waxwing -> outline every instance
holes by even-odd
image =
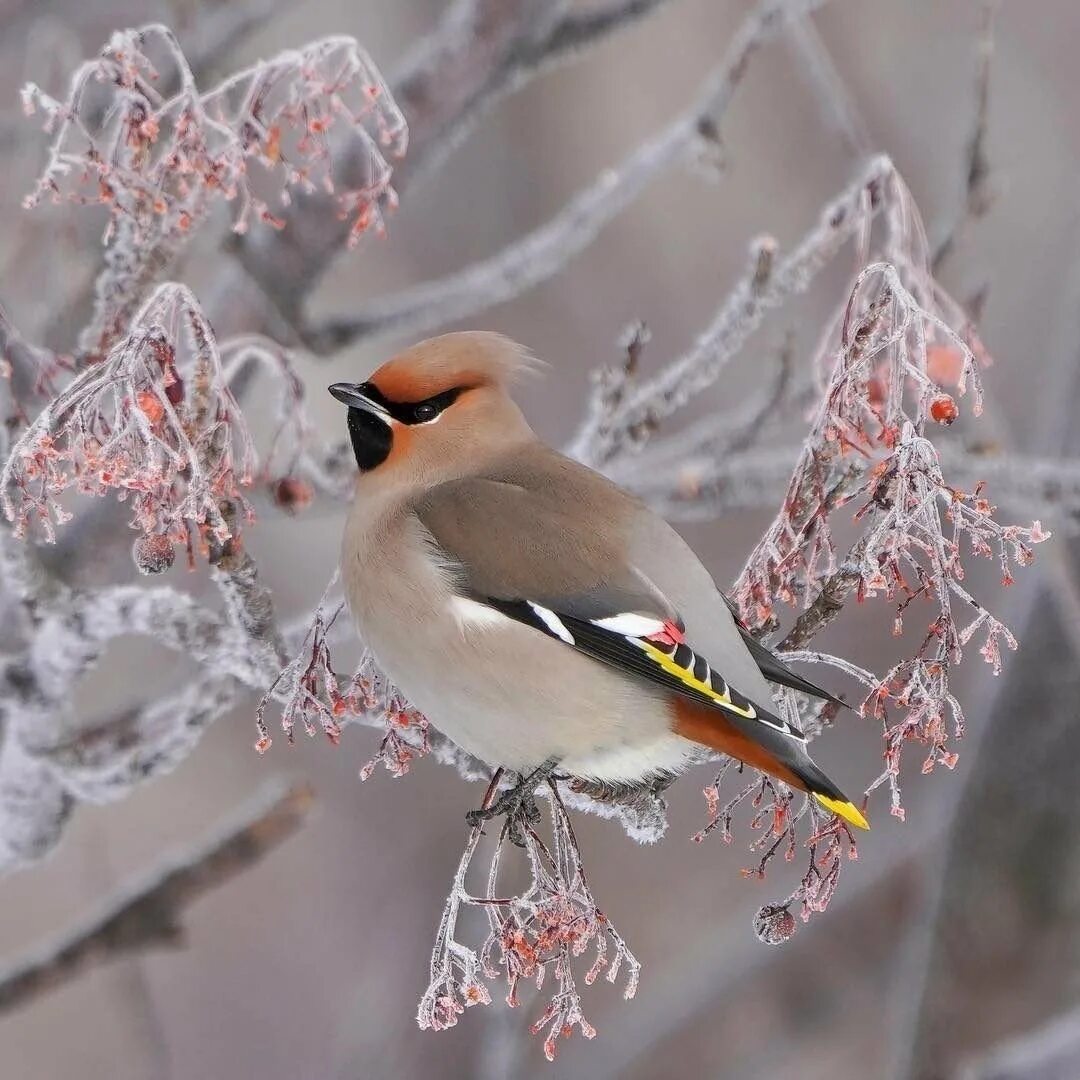
[[[787,667],[743,630],[700,560],[672,528],[627,491],[541,442],[509,395],[509,384],[532,363],[523,348],[495,333],[464,332],[428,339],[393,358],[363,383],[334,383],[329,392],[348,407],[347,424],[359,471],[342,544],[342,573],[348,602],[361,636],[389,677],[437,729],[474,756],[520,775],[519,794],[554,772],[607,785],[650,783],[660,786],[714,749],[811,794],[819,803],[857,827],[869,827],[862,813],[812,762],[802,733],[777,716],[767,680],[823,697],[830,697]],[[509,806],[504,798],[473,821]]]

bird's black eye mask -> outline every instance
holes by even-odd
[[[432,423],[455,401],[466,388],[453,388],[418,402],[396,402],[389,400],[372,382],[352,385],[336,384],[331,390],[335,397],[349,405],[347,424],[358,467],[362,471],[370,471],[386,460],[392,448],[393,432],[387,417],[409,426]],[[357,406],[350,403],[350,397],[357,401]]]
[[[395,402],[385,397],[372,382],[357,385],[357,390],[367,398],[381,407],[394,419],[406,425],[424,424],[432,422],[464,392],[465,387],[456,387],[417,402]]]

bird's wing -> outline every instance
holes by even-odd
[[[472,478],[444,485],[427,495],[415,511],[455,575],[462,594],[613,666],[659,684],[671,691],[751,720],[762,715],[785,731],[787,726],[733,688],[686,644],[684,623],[677,609],[649,576],[631,561],[626,532],[617,521],[583,523],[577,502],[491,478]],[[741,654],[745,650],[736,634],[735,645]]]
[[[618,612],[638,612],[678,620],[677,612],[665,595],[629,558],[623,518],[627,518],[635,501],[611,486],[598,489],[610,497],[590,513],[581,494],[555,481],[540,485],[534,476],[527,478],[532,486],[490,477],[473,477],[441,485],[426,494],[413,509],[435,544],[457,572],[463,593],[475,599],[529,600],[579,618],[603,617]]]
[[[724,657],[710,652],[711,661],[692,647],[681,615],[652,577],[632,561],[627,540],[634,531],[617,520],[591,521],[563,491],[551,498],[552,488],[529,486],[488,478],[473,478],[444,485],[427,494],[415,509],[439,553],[456,575],[462,594],[624,673],[657,685],[712,717],[725,734],[714,743],[723,750],[731,738],[762,749],[780,768],[778,775],[792,774],[826,806],[856,824],[865,824],[859,813],[810,761],[801,732],[758,703],[769,698],[752,689],[757,701],[732,684]],[[714,601],[730,628],[732,668],[751,670],[765,688],[724,604]],[[639,504],[626,495],[626,507],[614,501],[599,509],[614,515],[640,513]],[[708,734],[699,740],[711,745]]]
[[[763,724],[802,745],[807,742],[800,731],[753,702],[734,687],[686,642],[682,623],[656,614],[644,614],[640,611],[611,611],[588,618],[579,617],[528,599],[505,599],[485,597],[483,601],[502,614],[534,628],[598,660],[656,684],[697,704],[719,709],[734,718]],[[564,608],[574,606],[573,602],[559,605]]]

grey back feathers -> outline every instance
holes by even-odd
[[[740,692],[769,708],[772,696],[711,576],[679,534],[641,502],[600,475],[537,441],[514,448],[485,468],[483,474],[437,486],[418,499],[413,509],[449,562],[459,570],[464,595],[535,601],[550,609],[582,619],[594,619],[631,611],[684,622],[688,641]]]

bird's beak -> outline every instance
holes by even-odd
[[[360,384],[340,382],[328,386],[329,393],[339,401],[349,407],[359,409],[377,417],[389,425],[391,421],[390,415],[382,405],[366,395]]]

